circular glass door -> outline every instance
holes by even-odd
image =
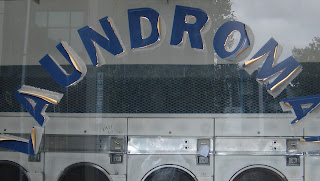
[[[194,176],[193,177],[191,172],[181,167],[171,166],[164,166],[153,169],[152,171],[151,171],[144,177],[143,181],[197,181],[197,180]]]
[[[27,178],[26,170],[22,167],[16,163],[9,161],[0,161],[0,180],[3,181],[29,181],[28,176]]]
[[[73,165],[72,165],[65,169],[65,170],[61,176],[60,177],[58,181],[111,181],[111,179],[108,174],[104,169],[97,165],[90,163],[78,163]]]
[[[287,181],[287,180],[283,174],[282,174],[277,170],[271,167],[264,166],[258,165],[260,166],[251,166],[243,169],[233,176],[230,180],[231,181]]]

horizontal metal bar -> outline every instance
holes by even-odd
[[[200,140],[205,139],[201,137],[197,138],[193,137],[174,137],[160,136],[156,137],[152,136],[147,137],[137,136],[131,136],[127,139],[129,139],[128,144],[128,154],[198,154],[198,140]],[[209,152],[213,153],[213,139],[207,138],[210,142],[209,148],[210,148]]]
[[[94,152],[98,153],[103,152],[126,152],[126,137],[124,136],[120,136],[98,135],[91,135],[87,136],[81,135],[45,135],[45,151],[48,152]]]

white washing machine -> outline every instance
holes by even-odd
[[[298,150],[304,152],[305,154],[305,181],[310,181],[319,180],[320,176],[320,172],[318,171],[320,168],[320,143],[308,142],[298,142]],[[304,137],[304,138],[315,137],[316,137],[320,136],[319,129],[320,131],[319,121],[319,117],[318,117],[314,119],[305,119],[300,122],[302,122],[301,126],[303,126],[304,130],[303,129]]]
[[[243,115],[243,117],[216,118],[215,130],[216,134],[215,145],[215,180],[220,181],[245,181],[249,180],[270,181],[303,181],[304,177],[304,169],[303,171],[304,160],[302,154],[299,154],[296,149],[297,137],[302,134],[302,129],[292,129],[290,125],[291,119],[277,115],[269,115],[265,117],[261,115],[257,116],[251,115],[248,118]]]
[[[72,117],[51,117],[50,123],[46,125],[45,147],[45,181],[126,181],[126,148],[127,118],[93,118],[80,115],[81,117],[74,116]]]
[[[0,148],[0,181],[43,181],[44,163],[44,155],[42,151],[37,156],[30,156],[26,154],[12,151],[5,149]],[[33,126],[38,126],[38,124],[33,117],[27,116],[20,116],[19,112],[18,114],[8,114],[2,113],[0,116],[0,134],[8,134],[17,136],[29,139],[31,132]],[[24,115],[24,113],[21,114]]]
[[[162,180],[189,181],[213,181],[213,136],[214,120],[206,118],[134,118],[128,118],[128,181],[153,181]]]

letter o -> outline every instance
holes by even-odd
[[[236,57],[240,55],[244,50],[250,46],[250,42],[246,31],[246,25],[240,22],[236,21],[229,21],[225,23],[217,30],[217,31],[215,35],[213,45],[217,55],[223,59],[232,60],[232,61],[236,59]],[[240,33],[241,37],[239,42],[236,48],[231,52],[226,51],[225,47],[226,41],[227,41],[229,37],[234,31],[238,31]]]

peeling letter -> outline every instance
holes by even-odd
[[[128,16],[130,33],[131,47],[132,49],[137,48],[143,48],[151,45],[159,41],[160,39],[160,17],[158,12],[150,8],[140,8],[138,9],[129,9],[128,12]],[[141,22],[141,18],[146,18],[151,25],[151,33],[149,37],[147,38],[143,38],[142,35]]]
[[[280,104],[283,110],[287,110],[284,108],[288,107],[292,108],[296,116],[296,118],[290,123],[292,124],[296,123],[302,119],[307,116],[307,114],[311,112],[317,108],[319,106],[320,102],[320,95],[312,95],[314,96],[299,97],[295,98],[283,99],[281,100]],[[308,108],[304,108],[302,107],[306,105],[308,105]]]
[[[37,126],[32,128],[31,133],[29,140],[11,135],[5,134],[0,134],[0,147],[6,148],[12,150],[19,152],[25,153],[30,155],[34,155],[38,153],[43,133],[44,128],[43,128],[48,118],[45,112],[48,105],[55,105],[59,103],[63,95],[58,93],[45,90],[29,86],[24,85],[15,92],[15,97],[26,110],[31,114],[41,127]]]
[[[177,5],[175,11],[172,32],[170,45],[179,45],[183,40],[183,38],[184,32],[188,32],[191,45],[192,48],[201,49],[203,49],[203,43],[201,35],[201,31],[208,20],[209,19],[207,15],[203,10],[196,8],[186,7]],[[192,24],[187,22],[187,17],[190,16],[196,18],[196,22]]]
[[[20,103],[34,118],[38,123],[41,126],[45,123],[48,118],[46,114],[45,115],[45,111],[49,104],[52,105],[57,105],[60,101],[63,96],[63,94],[58,93],[42,89],[37,88],[30,86],[23,85],[20,89],[17,90],[14,96]]]
[[[86,74],[87,72],[87,68],[85,64],[81,58],[78,55],[66,42],[62,41],[61,43],[57,45],[57,48],[60,52],[72,66],[73,68],[74,69],[72,73],[68,75],[64,69],[54,60],[54,58],[49,55],[48,54],[39,61],[40,63],[46,70],[50,75],[60,86],[64,87],[68,87],[76,84],[82,80]]]
[[[302,65],[295,60],[292,56],[275,65],[275,61],[277,57],[278,44],[277,41],[272,38],[249,60],[244,61],[240,67],[244,68],[251,75],[255,70],[257,70],[259,66],[257,62],[264,61],[260,70],[256,78],[257,82],[262,82],[268,85],[267,90],[273,97],[277,97],[285,88],[302,70]],[[271,79],[275,77],[276,77],[271,83]]]
[[[107,38],[103,36],[95,31],[90,27],[86,26],[78,30],[78,32],[86,49],[89,56],[93,64],[93,65],[98,66],[105,64],[104,60],[99,53],[101,54],[97,44],[115,56],[120,54],[124,52],[124,51],[117,36],[116,35],[111,23],[110,19],[107,17],[100,19],[100,23],[104,31],[107,36]]]
[[[29,139],[26,139],[18,137],[12,135],[4,134],[0,134],[0,147],[12,150],[19,152],[25,153],[30,155],[34,155],[38,153],[44,129],[42,127],[38,127],[36,126],[32,128],[31,134]]]
[[[246,49],[250,46],[250,42],[246,31],[246,25],[240,22],[236,21],[229,21],[225,23],[224,23],[217,31],[214,38],[214,48],[217,54],[220,58],[233,61]],[[239,32],[241,36],[240,40],[238,44],[235,49],[231,52],[226,51],[226,45],[228,40],[235,32]]]

